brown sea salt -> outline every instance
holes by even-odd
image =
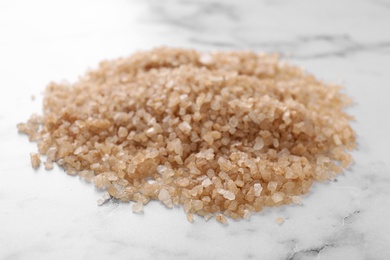
[[[313,182],[333,178],[352,162],[348,151],[355,148],[355,134],[348,123],[352,118],[342,110],[351,103],[338,85],[324,83],[297,67],[281,63],[276,55],[251,53],[247,51],[213,52],[198,52],[194,50],[159,48],[151,51],[138,52],[129,57],[110,61],[103,61],[96,70],[89,71],[75,83],[50,83],[45,91],[42,116],[33,115],[26,123],[18,124],[18,130],[28,135],[31,141],[37,142],[39,153],[46,156],[45,168],[49,170],[54,162],[63,167],[68,174],[77,174],[108,192],[108,198],[113,197],[122,201],[133,201],[132,210],[138,214],[150,200],[159,200],[169,208],[178,205],[182,205],[189,221],[193,221],[193,213],[202,216],[207,220],[213,215],[220,223],[227,223],[226,217],[237,219],[250,217],[252,213],[260,211],[266,206],[277,206],[290,203],[301,204],[300,195],[307,193]],[[36,168],[40,166],[40,154],[30,154],[32,166]]]

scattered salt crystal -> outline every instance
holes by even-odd
[[[192,128],[188,122],[184,121],[185,122],[180,123],[178,127],[179,127],[179,128],[184,134],[188,134],[190,133]]]
[[[99,206],[103,205],[105,203],[109,200],[111,199],[111,197],[109,193],[107,192],[105,192],[102,196],[102,198],[98,199],[97,202]]]
[[[276,222],[278,225],[282,225],[284,222],[284,218],[282,217],[278,217],[276,218]]]
[[[40,168],[39,167],[41,163],[40,154],[36,153],[30,153],[31,164],[34,169]]]
[[[138,202],[137,202],[133,204],[132,207],[132,212],[135,213],[142,213],[144,208],[144,205],[142,203]]]
[[[48,170],[52,170],[53,168],[53,163],[49,161],[45,161],[47,162],[44,162],[45,169]]]

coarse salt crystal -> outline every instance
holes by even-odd
[[[282,217],[277,217],[276,222],[278,225],[282,225],[284,222],[284,218]]]
[[[292,202],[295,204],[302,204],[302,200],[300,196],[292,196]]]
[[[284,198],[284,194],[280,192],[275,192],[271,197],[271,199],[275,202],[273,203],[278,203],[282,201]]]
[[[40,168],[39,167],[41,163],[40,154],[36,153],[30,153],[31,164],[34,169]]]
[[[132,212],[135,213],[142,213],[144,208],[144,205],[142,203],[138,202],[137,202],[133,204],[132,207]]]
[[[162,188],[159,193],[158,198],[159,200],[164,202],[165,201],[170,199],[171,197],[168,191],[164,188]]]
[[[167,167],[163,165],[159,165],[158,167],[157,165],[157,171],[159,174],[163,174],[167,169]]]
[[[255,140],[255,143],[253,147],[254,150],[257,151],[261,150],[264,146],[264,142],[262,138],[261,137],[257,137]]]
[[[263,189],[261,185],[262,184],[257,183],[255,184],[254,185],[254,193],[256,197],[259,197],[260,196]]]
[[[202,181],[202,186],[207,187],[213,184],[213,182],[208,178]]]
[[[216,220],[221,223],[226,225],[227,223],[228,225],[228,222],[225,216],[221,214],[217,214],[215,217]]]

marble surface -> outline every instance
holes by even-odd
[[[0,259],[260,259],[390,259],[390,157],[389,152],[390,112],[390,0],[333,0],[323,1],[297,0],[225,1],[221,0],[111,1],[98,0],[66,1],[38,0],[34,1],[0,0],[0,131]],[[31,113],[40,111],[43,91],[49,81],[74,80],[88,68],[94,67],[101,60],[127,55],[138,49],[147,49],[161,45],[210,49],[244,49],[279,52],[285,60],[304,67],[321,79],[344,84],[346,92],[355,99],[355,106],[347,110],[357,118],[353,125],[358,134],[359,149],[353,153],[355,164],[335,181],[314,185],[310,193],[303,197],[303,205],[268,208],[252,217],[249,221],[230,222],[226,227],[213,220],[206,222],[197,217],[193,224],[188,223],[181,207],[169,210],[159,203],[150,203],[141,215],[131,213],[131,204],[111,201],[99,207],[96,202],[103,194],[91,185],[63,173],[61,169],[32,171],[28,153],[36,150],[35,145],[28,142],[26,137],[17,134],[15,124],[27,119]],[[283,217],[286,221],[280,226],[275,223],[277,217]],[[36,101],[31,100],[31,95],[36,95]]]

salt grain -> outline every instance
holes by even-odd
[[[118,131],[118,136],[121,138],[127,137],[128,133],[128,130],[124,127],[121,126]]]
[[[167,167],[163,165],[159,165],[158,167],[157,165],[157,171],[159,174],[163,174],[167,169]]]
[[[261,137],[257,137],[255,140],[255,145],[254,143],[253,149],[257,151],[262,149],[264,146],[264,142]]]
[[[271,199],[275,202],[273,203],[278,203],[282,201],[283,201],[284,197],[284,194],[281,192],[275,192],[271,197]]]
[[[272,181],[268,183],[267,188],[267,189],[271,191],[275,191],[278,185],[277,182]]]
[[[282,217],[277,217],[276,222],[278,225],[282,225],[284,222],[284,218]]]
[[[34,153],[30,153],[31,164],[34,169],[40,168],[39,167],[41,163],[40,154]]]
[[[211,180],[208,178],[206,178],[206,179],[202,181],[202,186],[207,187],[213,184]]]
[[[263,189],[261,185],[262,184],[257,183],[255,184],[254,185],[254,193],[256,197],[259,197],[260,196]]]
[[[187,215],[187,221],[191,223],[194,221],[194,217],[193,214],[189,213]]]
[[[162,188],[159,193],[158,198],[161,201],[166,201],[170,199],[171,197],[168,191],[164,188]]]
[[[292,202],[295,204],[302,204],[302,200],[301,197],[297,196],[292,196]]]
[[[228,225],[228,222],[225,216],[221,214],[217,214],[215,217],[217,221],[221,223],[226,225],[227,223]]]
[[[48,170],[52,170],[53,168],[53,163],[49,161],[45,162],[44,163],[45,169]]]
[[[111,197],[109,193],[107,192],[105,192],[102,197],[103,198],[98,199],[97,201],[99,206],[103,205],[105,203],[109,200],[111,199]]]
[[[189,123],[187,122],[184,122],[180,123],[178,127],[179,127],[179,128],[184,134],[188,134],[190,133],[192,128],[191,127]]]
[[[132,212],[135,213],[142,213],[144,208],[144,205],[142,203],[138,202],[137,202],[133,204],[132,207]]]

